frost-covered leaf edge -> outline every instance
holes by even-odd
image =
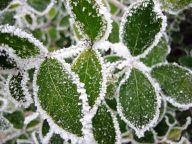
[[[89,138],[92,137],[91,127],[90,124],[91,120],[88,113],[90,109],[89,105],[88,104],[87,93],[86,95],[85,90],[84,88],[80,82],[79,78],[75,73],[71,71],[70,66],[69,64],[65,63],[65,61],[60,58],[51,56],[50,58],[54,58],[58,60],[58,62],[62,63],[63,69],[65,71],[67,71],[71,78],[73,82],[73,83],[77,85],[77,90],[80,95],[79,100],[82,101],[82,111],[83,117],[81,122],[83,126],[82,131],[83,134]],[[71,143],[75,143],[79,142],[79,143],[83,142],[83,138],[81,137],[79,137],[74,134],[68,132],[57,125],[51,117],[51,116],[48,115],[45,110],[43,110],[39,102],[38,96],[37,95],[38,91],[38,87],[36,84],[38,72],[41,64],[46,59],[42,59],[40,64],[37,66],[34,74],[33,85],[33,92],[35,104],[37,108],[37,110],[40,114],[43,119],[46,119],[49,124],[51,129],[54,130],[54,133],[58,134],[65,140],[69,140],[69,139],[73,142]]]
[[[95,2],[99,7],[99,14],[103,15],[104,17],[102,19],[106,20],[107,23],[105,32],[102,37],[98,40],[96,41],[98,42],[105,41],[109,36],[111,32],[112,28],[112,24],[111,15],[108,11],[108,10],[104,5],[102,1],[103,0],[95,0]],[[68,12],[71,17],[72,23],[76,22],[75,21],[74,15],[71,9],[70,3],[69,1],[71,0],[66,0],[65,5]],[[82,33],[83,33],[83,32],[80,27],[81,26],[77,25],[78,31]],[[85,34],[80,34],[84,36],[82,37],[89,39],[87,35]],[[97,40],[98,35],[96,38]]]
[[[174,106],[178,108],[180,108],[185,110],[190,108],[191,106],[192,108],[192,103],[188,104],[181,104],[177,102],[172,98],[169,96],[165,95],[162,91],[161,89],[162,98],[170,103]],[[166,65],[173,65],[187,71],[191,74],[192,74],[192,71],[188,68],[182,66],[176,63],[172,63],[164,62],[166,63],[161,63],[153,66],[151,70],[154,68],[160,67]]]
[[[146,131],[153,127],[157,124],[159,116],[160,116],[161,99],[160,92],[160,87],[158,83],[151,77],[150,73],[150,69],[147,67],[141,62],[137,62],[132,64],[130,69],[126,72],[124,77],[121,81],[118,88],[117,89],[117,94],[118,96],[116,97],[117,105],[117,111],[122,120],[131,128],[135,130],[136,134],[139,138],[144,136],[145,131]],[[153,87],[155,91],[157,100],[157,103],[156,112],[152,120],[141,129],[138,128],[133,125],[124,115],[122,111],[121,112],[122,107],[119,101],[119,93],[121,85],[128,79],[131,73],[132,68],[136,68],[137,69],[146,76],[146,77],[149,81]]]
[[[140,58],[144,57],[157,45],[166,29],[167,25],[167,20],[166,16],[164,16],[162,12],[160,7],[160,3],[158,1],[154,0],[152,0],[154,4],[154,9],[153,9],[154,11],[157,15],[158,16],[162,19],[162,25],[160,31],[156,34],[155,38],[152,43],[151,43],[149,47],[147,47],[145,51],[141,54],[136,56],[136,57]],[[120,42],[123,43],[123,36],[122,38],[124,31],[124,26],[127,20],[126,19],[130,13],[131,9],[136,6],[137,7],[141,5],[143,1],[137,1],[135,2],[134,2],[128,7],[123,16],[121,21],[120,26],[119,34]],[[151,1],[149,0],[144,0],[147,1]]]

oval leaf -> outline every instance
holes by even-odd
[[[172,64],[165,64],[153,68],[152,72],[152,76],[158,81],[161,87],[163,92],[167,98],[167,100],[173,104],[173,105],[178,107],[181,108],[190,108],[188,107],[192,106],[192,87],[191,89],[192,83],[192,75],[191,71],[185,69],[179,66]]]
[[[86,38],[90,39],[91,41],[95,41],[99,40],[104,36],[107,38],[109,34],[109,30],[111,22],[110,21],[110,16],[107,11],[105,7],[100,2],[93,0],[67,0],[67,5],[72,17],[74,17],[75,21],[80,32],[84,34],[82,35],[86,35]]]
[[[96,115],[94,116],[92,120],[93,128],[93,133],[96,140],[99,144],[115,144],[117,141],[118,138],[120,141],[120,133],[119,126],[116,126],[114,125],[117,124],[117,120],[115,124],[114,121],[114,116],[113,118],[110,112],[105,105],[101,105],[98,109]],[[116,128],[118,127],[118,129]]]
[[[2,46],[6,45],[6,49],[7,47],[7,46],[14,50],[15,54],[19,57],[23,59],[24,59],[28,58],[33,57],[42,53],[48,52],[47,51],[45,47],[37,40],[31,35],[26,33],[19,29],[12,26],[4,25],[2,26],[0,26],[0,45]]]
[[[79,76],[81,82],[85,84],[85,88],[88,95],[88,103],[92,108],[95,103],[100,94],[100,90],[102,86],[102,79],[103,81],[102,74],[102,66],[97,55],[95,51],[89,48],[80,54],[73,64],[72,66],[72,70]]]
[[[80,120],[82,116],[82,107],[80,99],[80,94],[76,91],[78,90],[77,85],[73,82],[72,77],[72,76],[67,70],[62,63],[58,61],[59,60],[53,58],[49,58],[42,63],[38,71],[37,72],[37,77],[36,84],[38,87],[37,96],[38,98],[36,102],[37,106],[39,102],[39,110],[41,114],[40,108],[46,112],[47,112],[48,117],[50,117],[56,125],[69,132],[78,136],[82,136],[82,130],[81,132],[82,126]],[[50,126],[52,126],[51,123]]]
[[[158,45],[153,48],[148,54],[145,58],[141,58],[141,61],[148,66],[152,66],[156,64],[161,63],[166,61],[166,58],[169,52],[170,52],[170,48],[165,38],[163,36],[162,38],[158,44]]]
[[[157,93],[149,80],[143,73],[136,69],[132,69],[129,75],[127,75],[126,79],[122,80],[118,90],[119,97],[118,98],[118,112],[119,112],[122,119],[132,128],[136,131],[136,133],[139,137],[143,135],[144,131],[145,131],[155,123],[158,117],[159,113],[159,101],[157,97]]]
[[[123,43],[128,47],[132,55],[135,56],[142,54],[147,48],[154,45],[154,42],[158,42],[162,32],[165,30],[165,19],[161,12],[160,7],[158,10],[158,5],[154,4],[153,0],[145,0],[134,4],[128,9],[123,18],[122,23],[120,29],[120,38]]]

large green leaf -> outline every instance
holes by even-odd
[[[0,11],[6,8],[12,1],[13,0],[0,0]]]
[[[12,26],[11,26],[4,25],[0,26],[0,45],[4,45],[8,46],[14,50],[16,55],[21,58],[25,59],[26,58],[30,58],[30,57],[38,55],[42,50],[43,48],[45,52],[45,50],[39,41],[34,38],[30,35],[23,31]]]
[[[5,11],[1,13],[0,14],[0,25],[6,25],[4,24],[14,25],[16,20],[15,21],[14,14],[15,16],[15,11]]]
[[[153,0],[145,0],[137,3],[131,6],[125,14],[121,26],[120,31],[121,41],[128,47],[130,51],[133,56],[136,56],[143,53],[148,47],[152,45],[155,39],[156,40],[155,36],[161,31],[163,24],[162,25],[163,20],[163,16],[158,12],[156,12],[155,3],[154,5]]]
[[[51,0],[27,0],[27,3],[36,10],[41,12],[45,10],[48,6],[50,4]]]
[[[159,104],[155,89],[152,85],[148,78],[141,72],[137,69],[133,68],[130,73],[129,77],[123,80],[120,85],[119,90],[118,106],[118,110],[121,114],[123,120],[129,124],[129,126],[133,128],[138,132],[142,131],[144,128],[149,126],[153,124],[152,120],[157,117],[157,109],[159,106]]]
[[[166,61],[166,57],[167,57],[169,51],[169,47],[167,42],[165,38],[163,36],[162,38],[158,44],[158,45],[153,48],[145,58],[141,58],[141,61],[148,66],[151,66],[159,63],[164,62]]]
[[[105,18],[104,20],[104,14],[99,13],[99,9],[101,9],[101,4],[98,4],[98,2],[94,0],[67,0],[68,6],[70,10],[72,15],[75,19],[77,26],[82,33],[88,38],[93,41],[99,40],[102,36],[103,37],[106,31],[107,27],[107,22]]]
[[[36,83],[39,88],[38,87],[37,96],[39,101],[38,102],[43,110],[47,112],[47,115],[51,117],[54,122],[55,123],[60,127],[69,132],[75,134],[79,136],[82,136],[82,130],[81,132],[82,126],[80,120],[82,116],[82,107],[80,99],[80,95],[77,91],[77,85],[72,81],[72,77],[68,71],[64,68],[63,64],[56,59],[52,58],[49,58],[42,63],[38,71],[37,75],[37,79]]]
[[[192,0],[160,0],[160,1],[162,4],[162,8],[166,10],[167,11],[176,12],[181,10],[189,5],[191,5],[192,1]]]
[[[110,111],[107,109],[105,105],[101,105],[98,109],[97,112],[92,121],[93,127],[93,133],[96,140],[99,144],[115,144],[117,136],[116,129],[114,125],[113,118],[111,115]]]
[[[80,79],[81,82],[85,84],[85,88],[88,95],[88,101],[90,106],[92,107],[95,103],[96,99],[99,97],[100,93],[100,89],[102,86],[102,67],[98,57],[95,51],[89,48],[89,49],[86,50],[82,52],[79,56],[75,61],[72,66],[72,70],[79,75]]]
[[[185,69],[179,66],[172,64],[164,64],[166,65],[161,65],[154,68],[153,68],[152,72],[152,76],[158,81],[162,89],[162,90],[166,97],[168,97],[170,102],[172,102],[173,105],[180,107],[189,107],[192,103],[192,87],[191,89],[192,83],[192,73]]]

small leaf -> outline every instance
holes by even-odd
[[[107,109],[105,105],[101,105],[98,109],[97,112],[92,121],[93,127],[93,133],[96,140],[99,144],[115,144],[117,136],[117,131],[114,125],[113,118],[111,115],[110,111]]]
[[[51,1],[52,0],[27,0],[27,3],[33,8],[38,11],[42,12],[47,8]]]
[[[113,43],[115,43],[119,42],[119,24],[117,22],[113,21],[112,26],[112,31],[109,36],[108,40]]]
[[[25,103],[26,101],[25,95],[23,90],[22,87],[22,80],[23,78],[21,73],[16,74],[18,75],[11,75],[9,82],[9,91],[12,97],[18,102],[20,102]]]
[[[48,116],[60,127],[69,132],[75,134],[79,136],[82,136],[82,130],[81,132],[82,126],[80,120],[82,116],[82,107],[80,99],[80,95],[77,91],[77,85],[72,81],[72,77],[65,67],[64,69],[63,64],[56,59],[49,58],[42,63],[37,73],[37,79],[36,84],[38,87],[37,95],[38,99],[38,101],[37,101],[42,108],[42,110],[46,111]]]
[[[169,129],[169,126],[166,121],[166,117],[164,117],[158,124],[154,129],[157,134],[157,136],[162,137],[166,135]]]
[[[98,1],[92,0],[67,0],[67,4],[72,17],[74,17],[75,21],[80,32],[92,41],[96,41],[101,39],[105,34],[107,29],[107,26],[109,22],[106,19],[105,13],[107,13],[104,8],[102,4],[98,3]],[[101,9],[102,6],[102,11]]]
[[[192,56],[183,56],[179,58],[179,63],[182,65],[192,69]]]
[[[1,25],[3,26],[0,26],[0,45],[4,46],[4,45],[8,46],[14,50],[15,54],[19,57],[24,59],[32,57],[40,54],[40,52],[45,52],[47,51],[42,44],[31,35],[26,33],[19,29],[12,26],[5,25]]]
[[[64,140],[59,136],[61,135],[55,134],[54,133],[49,142],[49,144],[63,144],[64,142]]]
[[[90,106],[92,107],[95,103],[96,99],[98,98],[100,94],[100,90],[102,82],[102,67],[98,57],[95,51],[89,48],[81,53],[75,61],[72,66],[72,70],[79,76],[81,82],[85,84],[85,88],[88,95],[88,101]]]
[[[4,24],[14,25],[16,20],[14,17],[15,13],[15,11],[5,11],[1,13],[0,14],[0,25],[6,25]]]
[[[17,129],[22,129],[24,125],[24,113],[21,111],[16,111],[12,113],[4,113],[3,115],[12,125],[13,123],[13,127]]]
[[[167,11],[170,12],[175,13],[182,10],[183,9],[189,5],[191,5],[192,1],[192,0],[160,0],[160,1],[162,4],[162,8]]]
[[[136,69],[132,69],[129,76],[128,74],[126,78],[127,79],[122,80],[122,81],[118,90],[119,95],[118,104],[118,111],[123,120],[132,128],[137,131],[136,132],[137,136],[143,135],[143,133],[147,128],[145,127],[149,127],[155,123],[154,118],[155,120],[158,115],[157,109],[159,106],[160,108],[159,103],[155,89],[152,85],[148,78],[142,73],[138,70]]]
[[[12,1],[13,0],[0,0],[0,11],[6,8]]]
[[[146,57],[141,59],[142,62],[148,66],[152,66],[159,63],[167,61],[166,60],[166,58],[169,52],[169,47],[167,42],[165,38],[163,36],[162,38],[158,44],[158,45],[153,48]]]
[[[135,135],[134,136],[135,141],[139,142],[140,143],[146,143],[150,144],[155,143],[155,139],[154,135],[152,131],[146,131],[145,135],[143,136],[145,137],[139,138]]]
[[[192,82],[192,73],[189,71],[179,66],[172,64],[165,64],[153,68],[152,73],[152,75],[159,83],[163,92],[168,99],[168,101],[172,103],[175,106],[182,108],[187,108],[192,105],[192,88],[191,90]]]
[[[45,135],[49,132],[50,128],[49,124],[48,124],[47,120],[44,120],[42,126],[41,130],[43,138],[45,136],[47,136]]]
[[[151,46],[154,42],[159,40],[159,37],[157,40],[156,36],[157,34],[161,34],[165,29],[165,23],[164,25],[165,19],[161,13],[157,10],[158,6],[154,4],[153,0],[145,0],[137,3],[131,6],[127,11],[124,16],[120,29],[120,35],[121,40],[129,49],[132,55],[135,56],[142,54],[147,48]]]

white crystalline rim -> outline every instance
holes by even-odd
[[[61,59],[72,58],[76,56],[83,51],[88,47],[90,47],[90,42],[88,41],[79,41],[77,45],[69,47],[70,48],[64,48],[56,51],[51,54],[52,56],[59,57]]]
[[[141,54],[135,57],[142,58],[140,57],[145,57],[158,43],[159,41],[166,29],[167,23],[167,19],[163,14],[161,10],[160,5],[158,1],[153,0],[154,4],[154,9],[153,9],[155,13],[156,13],[158,17],[162,19],[162,25],[160,31],[156,34],[155,38],[149,47]],[[120,40],[123,44],[124,27],[127,21],[127,17],[131,14],[131,10],[136,7],[138,7],[144,2],[142,1],[137,1],[139,2],[135,2],[131,4],[125,13],[122,19],[120,26]],[[149,0],[144,0],[147,2],[149,2]]]
[[[184,104],[185,103],[182,104],[178,102],[173,98],[170,96],[165,95],[162,91],[163,95],[163,99],[164,99],[170,103],[174,106],[185,110],[190,108],[191,106],[192,108],[192,103],[188,103]],[[166,62],[165,63],[161,63],[156,65],[152,67],[152,69],[155,68],[167,65],[173,65],[187,71],[188,72],[192,75],[192,71],[189,69],[185,67],[181,66],[176,63],[171,63],[171,64]]]
[[[116,136],[116,140],[115,144],[121,144],[121,133],[118,121],[116,115],[108,106],[104,101],[104,105],[108,108],[107,109],[110,113],[112,118],[115,130]]]
[[[126,122],[128,126],[135,130],[136,134],[138,137],[142,137],[144,136],[144,132],[155,126],[157,124],[160,113],[161,102],[161,98],[159,94],[160,92],[160,88],[159,84],[152,79],[149,73],[150,72],[150,68],[146,67],[143,63],[139,62],[135,62],[131,65],[131,69],[129,69],[126,73],[126,75],[122,81],[121,81],[119,86],[117,90],[117,95],[118,95],[116,99],[117,101],[117,110],[122,120]],[[155,91],[156,95],[157,104],[155,113],[153,117],[153,119],[151,119],[149,123],[142,127],[144,128],[140,129],[134,126],[124,115],[122,111],[123,108],[122,107],[119,100],[119,94],[121,85],[127,80],[128,80],[131,73],[132,68],[137,68],[135,69],[141,70],[139,71],[145,75],[145,76],[149,81],[153,87]]]
[[[55,1],[53,0],[51,0],[47,7],[46,8],[46,9],[41,12],[35,9],[27,3],[27,1],[20,0],[22,3],[25,2],[24,5],[25,9],[30,11],[40,16],[46,15],[54,5]]]
[[[0,97],[0,101],[4,102],[3,103],[3,106],[1,106],[0,111],[1,112],[5,110],[8,104],[8,103],[7,99],[6,99],[2,97]]]
[[[10,92],[9,85],[10,81],[13,76],[18,74],[19,72],[20,71],[18,71],[14,74],[10,74],[7,79],[5,86],[5,89],[7,93],[7,97],[10,101],[14,103],[16,107],[22,107],[22,106],[26,108],[29,107],[32,102],[33,102],[32,97],[27,88],[25,87],[27,87],[27,83],[29,80],[29,78],[27,77],[29,77],[27,72],[20,72],[21,74],[22,76],[21,86],[23,91],[23,93],[25,96],[25,98],[26,102],[17,101],[12,97]]]
[[[98,42],[106,40],[109,36],[110,32],[111,34],[112,27],[112,23],[111,16],[107,9],[103,4],[101,0],[95,0],[96,5],[99,7],[99,15],[103,15],[102,20],[105,21],[106,21],[106,29],[103,35],[103,32],[102,34],[103,36],[98,40],[97,40],[100,35],[97,36],[96,39]],[[70,0],[66,0],[65,4],[66,8],[68,11],[74,22],[75,22],[75,15],[72,11],[72,6],[70,4]],[[80,27],[81,23],[77,21],[76,20],[77,26],[77,27],[81,35],[85,37],[83,38],[87,38],[89,37],[85,34],[83,34],[83,30]]]
[[[82,102],[82,112],[84,116],[81,120],[83,126],[82,131],[83,135],[84,133],[85,138],[92,138],[93,136],[91,129],[91,119],[88,115],[90,108],[88,104],[87,94],[85,93],[85,89],[83,88],[83,84],[81,83],[80,82],[79,78],[75,73],[71,71],[70,66],[61,59],[60,58],[52,57],[53,58],[57,59],[63,66],[63,70],[68,73],[71,78],[73,82],[73,83],[77,85],[77,90],[80,95],[80,98],[79,98]],[[37,77],[40,66],[41,65],[39,65],[35,72],[34,77],[33,83],[34,95],[34,99],[37,110],[40,114],[42,117],[42,118],[47,120],[49,124],[51,129],[53,129],[55,133],[60,135],[64,140],[68,140],[69,139],[74,143],[81,143],[83,142],[83,138],[81,137],[79,137],[74,134],[70,133],[66,131],[62,128],[57,125],[51,117],[47,114],[45,110],[43,110],[40,103],[37,95],[38,91],[38,86],[36,85]],[[42,62],[44,61],[43,59]]]
[[[32,36],[32,34],[29,34],[22,30],[13,26],[5,25],[0,25],[0,32],[3,33],[7,33],[11,34],[15,36],[17,36],[21,38],[26,38],[29,42],[33,44],[38,48],[39,48],[40,52],[40,55],[46,55],[48,52],[48,50],[44,47],[42,43]]]

